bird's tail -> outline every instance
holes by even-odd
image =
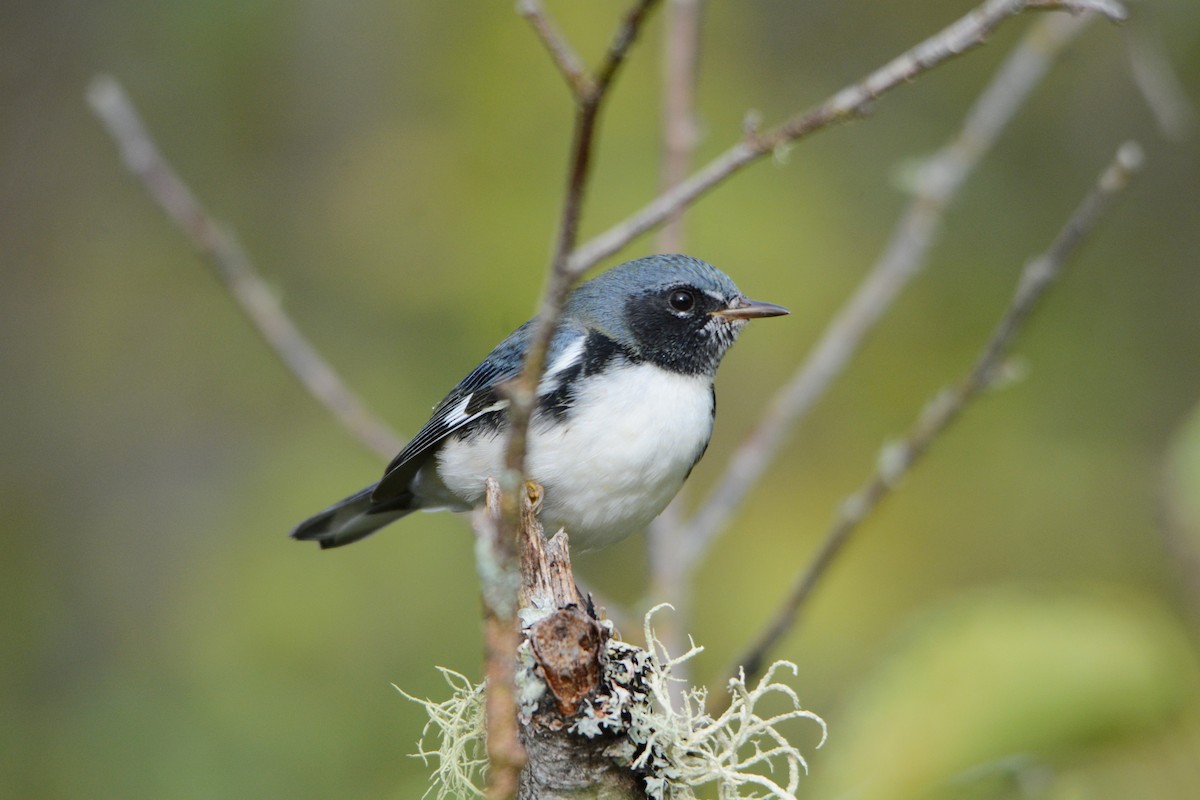
[[[372,504],[371,497],[376,485],[372,485],[353,495],[342,500],[298,525],[290,534],[292,538],[305,541],[317,541],[323,550],[356,542],[415,510],[410,504],[411,495],[406,495],[399,500],[382,505]]]

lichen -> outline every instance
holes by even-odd
[[[431,776],[431,785],[425,796],[436,789],[437,800],[483,795],[482,783],[487,763],[485,739],[484,683],[474,684],[465,676],[448,668],[437,667],[452,690],[451,698],[440,702],[419,699],[395,687],[407,699],[422,706],[429,717],[418,743],[418,752],[413,755],[428,765],[432,756],[438,762]],[[431,750],[426,748],[425,741],[431,734],[437,739],[436,747]]]
[[[805,719],[816,722],[822,731],[819,746],[825,741],[826,725],[817,715],[803,709],[793,688],[775,679],[780,670],[797,671],[794,663],[775,661],[752,689],[741,672],[727,684],[732,699],[727,710],[715,718],[706,712],[707,690],[701,687],[686,690],[676,705],[672,703],[673,670],[703,650],[693,643],[688,651],[675,657],[668,653],[651,626],[652,615],[666,605],[653,608],[644,619],[645,650],[619,642],[609,642],[608,677],[613,691],[577,723],[575,731],[586,736],[593,727],[603,730],[623,729],[624,735],[609,753],[645,776],[647,794],[656,800],[694,800],[697,788],[715,783],[720,800],[750,800],[755,797],[794,800],[802,772],[807,773],[807,761],[779,729],[788,720]],[[782,696],[790,709],[764,718],[758,706],[767,696]],[[785,770],[786,781],[777,781],[772,775]]]
[[[607,643],[601,692],[582,705],[568,732],[588,738],[617,735],[607,754],[643,777],[648,795],[655,800],[695,800],[699,788],[715,783],[719,800],[795,800],[801,774],[807,772],[807,760],[779,729],[787,721],[803,719],[817,723],[821,731],[820,747],[825,741],[826,725],[816,714],[803,709],[794,689],[776,678],[780,672],[798,670],[788,661],[775,662],[752,688],[741,673],[729,681],[730,706],[716,718],[706,711],[707,689],[691,688],[673,705],[671,688],[674,668],[703,650],[693,643],[688,651],[675,657],[668,653],[651,626],[651,618],[663,605],[648,611],[643,625],[647,650],[611,638]],[[417,756],[427,761],[431,755],[439,762],[432,776],[438,799],[479,795],[486,762],[484,742],[483,685],[473,685],[461,674],[441,669],[454,694],[441,704],[404,695],[423,706],[429,715]],[[535,712],[544,689],[537,677],[527,642],[519,650],[518,695],[523,723]],[[759,707],[767,697],[783,698],[786,710],[764,717]],[[426,751],[424,741],[431,733],[438,738],[437,748]]]

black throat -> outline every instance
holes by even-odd
[[[626,322],[636,338],[641,358],[664,369],[686,375],[714,375],[722,357],[736,337],[741,324],[729,322],[713,316],[710,312],[722,307],[715,299],[701,294],[694,313],[683,315],[672,314],[656,297],[641,296],[631,298],[625,305]]]

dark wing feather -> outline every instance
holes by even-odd
[[[371,496],[372,504],[383,504],[407,492],[414,477],[446,437],[470,425],[484,423],[497,414],[502,413],[508,404],[498,390],[501,385],[519,375],[528,343],[531,323],[526,323],[503,341],[439,403],[424,426],[392,461]],[[548,362],[552,364],[556,355],[561,353],[566,345],[586,335],[586,331],[572,326],[559,329],[551,345]]]

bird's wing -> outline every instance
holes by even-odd
[[[428,421],[392,461],[371,496],[372,505],[384,505],[406,493],[413,478],[446,437],[471,426],[488,424],[509,406],[509,402],[499,389],[501,385],[517,377],[520,373],[531,333],[531,323],[526,323],[503,341],[437,405]],[[547,355],[547,367],[538,388],[539,397],[556,390],[563,379],[582,359],[587,330],[581,326],[564,324],[556,332]]]

